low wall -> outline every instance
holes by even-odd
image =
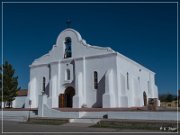
[[[37,115],[35,111],[16,111],[10,110],[12,111],[3,111],[3,114],[1,110],[0,113],[3,115],[0,115],[0,119],[2,119],[6,121],[26,121],[28,118],[30,113],[30,117],[37,117]]]
[[[54,109],[50,109],[45,106],[44,108],[43,115],[41,116],[36,114],[35,111],[30,111],[30,117],[40,117],[59,118],[85,118],[83,119],[94,118],[99,119],[103,118],[104,114],[108,116],[108,119],[112,119],[131,120],[162,120],[177,121],[177,115],[179,115],[180,113],[174,112],[130,112],[126,111],[120,112],[62,112]],[[29,116],[29,111],[3,111],[3,120],[23,121],[27,120]],[[180,117],[178,117],[178,121],[180,121]],[[0,115],[1,120],[2,119],[2,115]]]
[[[124,111],[122,112],[86,112],[84,116],[82,117],[85,118],[102,118],[104,114],[105,115],[108,115],[108,118],[111,119],[119,119],[136,120],[168,120],[177,121],[177,115],[180,115],[180,113],[174,112],[139,112],[141,111],[135,112],[129,112]],[[180,121],[180,117],[178,117],[178,121]]]
[[[84,112],[62,112],[54,109],[50,109],[45,105],[43,105],[43,112],[39,113],[41,114],[41,117],[47,117],[56,118],[54,117],[61,118],[79,118],[83,116],[84,114]]]

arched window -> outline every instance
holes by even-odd
[[[70,37],[66,37],[65,40],[65,44],[64,42],[65,45],[64,58],[68,58],[72,56],[71,47],[71,38]]]
[[[150,88],[150,81],[147,81],[147,85],[148,93],[149,95],[151,93]]]
[[[66,69],[65,76],[65,80],[70,80],[70,69]]]
[[[98,89],[98,75],[97,71],[94,71],[94,89]]]
[[[46,79],[47,78],[43,77],[43,92],[45,92]]]
[[[147,96],[145,91],[144,90],[143,94],[144,106],[147,106]]]
[[[140,85],[140,77],[138,77],[138,81]]]
[[[129,91],[129,73],[127,71],[127,88]]]

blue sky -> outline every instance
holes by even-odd
[[[66,28],[66,19],[71,17],[72,23],[72,28],[78,31],[81,35],[89,44],[107,47],[109,47],[132,59],[153,71],[156,73],[156,82],[160,93],[166,93],[168,92],[176,94],[177,88],[176,80],[177,74],[177,5],[168,3],[164,4],[160,3],[152,4],[126,4],[68,4],[5,4],[4,5],[3,31],[4,49],[3,48],[4,56],[4,60],[8,60],[13,65],[16,70],[16,73],[19,77],[19,85],[23,88],[28,88],[29,74],[29,66],[33,61],[35,59],[43,55],[49,51],[55,43],[56,39],[60,32]]]

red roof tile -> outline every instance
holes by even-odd
[[[17,92],[17,96],[27,96],[28,90],[20,90]]]

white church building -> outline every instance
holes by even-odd
[[[115,51],[108,47],[100,47],[88,44],[75,29],[67,28],[59,34],[56,43],[48,53],[37,59],[30,65],[30,80],[28,88],[28,95],[26,101],[26,108],[28,108],[30,103],[31,108],[36,108],[44,106],[51,109],[56,108],[119,108],[140,107],[147,106],[147,102],[149,98],[158,98],[158,91],[157,87],[155,83],[155,73],[134,61],[123,55]]]

